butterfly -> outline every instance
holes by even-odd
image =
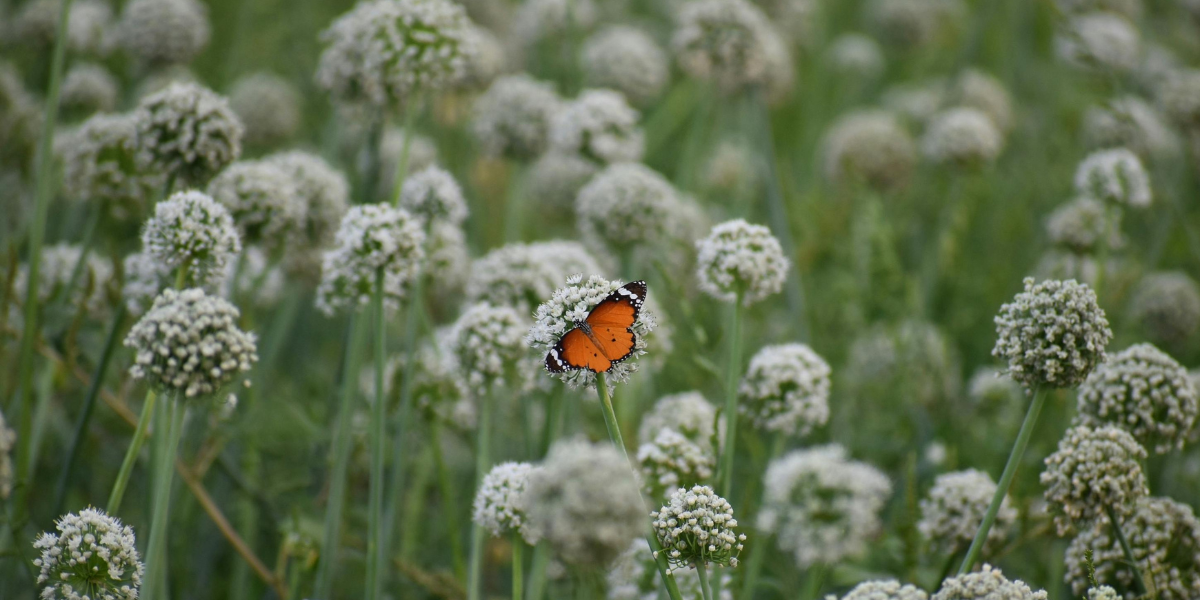
[[[647,293],[646,281],[634,281],[619,288],[611,293],[591,310],[585,320],[576,322],[575,327],[566,332],[551,349],[545,359],[546,369],[552,373],[586,369],[596,373],[608,372],[613,365],[630,357],[635,351],[636,336],[632,328],[638,318]]]

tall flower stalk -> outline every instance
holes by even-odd
[[[485,394],[480,400],[475,453],[476,484],[481,482],[490,465],[490,458],[492,407],[492,398]],[[486,541],[485,531],[479,524],[474,524],[472,529],[468,579],[468,600],[477,600],[482,599],[482,588],[481,581],[483,561],[483,548]]]
[[[721,491],[724,497],[730,497],[732,488],[734,457],[736,450],[736,439],[738,416],[737,404],[738,382],[741,372],[741,341],[742,293],[738,291],[734,302],[730,305],[729,351],[725,385],[726,394],[724,411],[725,419],[725,429],[724,444],[720,472]]]

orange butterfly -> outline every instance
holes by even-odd
[[[574,327],[564,334],[546,356],[545,363],[547,370],[552,373],[586,369],[596,373],[607,372],[616,364],[630,357],[635,349],[636,337],[632,328],[638,317],[647,293],[646,281],[633,281],[614,291],[592,309],[584,321],[577,321]]]

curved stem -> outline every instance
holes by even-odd
[[[740,326],[743,295],[739,291],[731,308],[730,345],[725,385],[726,400],[724,409],[725,423],[725,435],[722,462],[720,469],[721,495],[726,498],[731,497],[734,459],[736,450],[736,439],[738,415],[737,406],[737,384],[741,369],[741,337]]]
[[[713,595],[712,591],[710,588],[709,579],[705,564],[701,561],[696,564],[703,600],[713,600]],[[714,572],[714,578],[716,575]]]
[[[481,399],[480,413],[478,423],[476,455],[476,469],[475,478],[477,491],[480,483],[490,467],[490,449],[492,401],[492,394],[486,392]],[[479,600],[482,596],[481,581],[483,561],[483,547],[486,542],[485,530],[477,523],[472,524],[472,542],[470,556],[470,567],[468,585],[468,600]]]
[[[1033,397],[1018,435],[1008,459],[995,493],[983,520],[958,572],[959,576],[969,572],[978,558],[1003,501],[1011,484],[1045,401],[1046,390],[1040,386],[1034,389]]]
[[[135,463],[145,440],[149,423],[153,416],[157,397],[155,390],[151,388],[147,391],[141,412],[131,441],[111,491],[106,507],[106,512],[112,516],[118,512]]]
[[[1105,505],[1104,510],[1111,524],[1113,532],[1121,547],[1126,559],[1129,563],[1138,589],[1139,596],[1143,596],[1149,594],[1153,597],[1142,575],[1141,569],[1132,551],[1132,549],[1118,521],[1117,516],[1110,506]]]
[[[519,533],[514,531],[512,535],[512,600],[520,600],[523,596],[523,558],[524,542]]]
[[[371,409],[370,441],[371,449],[368,513],[368,531],[366,581],[366,600],[375,600],[379,595],[382,583],[381,568],[383,560],[381,539],[383,494],[384,484],[384,455],[387,442],[385,423],[386,419],[384,381],[386,342],[386,325],[383,306],[384,278],[382,269],[377,269],[372,305],[375,319],[375,367],[374,371],[375,399]]]

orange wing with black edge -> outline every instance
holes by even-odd
[[[612,367],[612,362],[605,355],[588,337],[581,329],[576,328],[568,331],[550,351],[547,355],[545,362],[547,370],[553,373],[559,373],[569,370],[587,369],[596,372],[606,372]]]
[[[597,373],[606,372],[611,369],[612,365],[626,359],[634,353],[636,337],[632,330],[646,297],[647,287],[645,281],[636,281],[625,285],[613,292],[593,308],[586,319],[595,341],[579,328],[569,330],[549,352],[545,361],[547,370],[554,374],[569,370],[587,369]]]

